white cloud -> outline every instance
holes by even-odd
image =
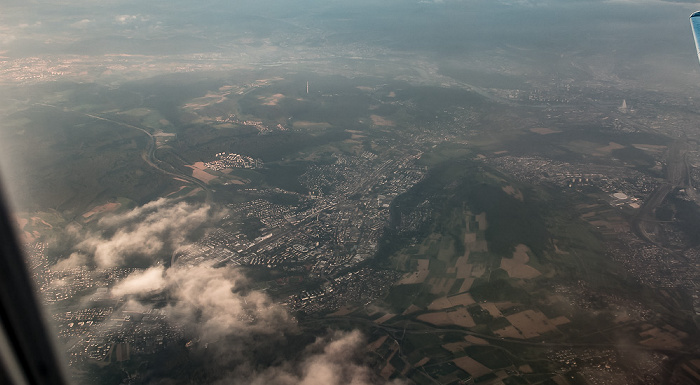
[[[145,271],[134,273],[117,284],[111,292],[116,295],[128,295],[151,294],[158,291],[166,292],[173,303],[165,308],[169,321],[190,333],[190,337],[208,346],[207,352],[215,357],[211,362],[212,368],[224,374],[218,384],[243,383],[255,385],[341,385],[404,384],[398,380],[387,382],[376,375],[371,368],[364,364],[367,343],[361,332],[329,332],[299,351],[296,355],[267,368],[255,370],[258,365],[251,352],[285,344],[286,333],[297,333],[297,324],[284,307],[276,303],[263,292],[247,289],[248,281],[238,268],[228,267],[214,268],[210,263],[196,266],[175,266],[167,269],[162,266],[153,267]],[[130,308],[139,308],[145,312],[147,306],[132,299],[128,301]]]
[[[170,268],[166,273],[171,295],[176,302],[167,309],[176,322],[187,325],[195,329],[198,337],[205,341],[211,342],[230,336],[240,337],[254,334],[278,334],[293,329],[295,325],[287,311],[280,305],[271,300],[267,295],[259,291],[246,291],[247,280],[238,269],[230,267],[216,268],[206,265]]]
[[[75,248],[93,254],[94,262],[98,267],[113,267],[122,265],[129,257],[138,257],[153,260],[186,244],[188,235],[216,217],[211,211],[211,207],[207,205],[188,204],[184,202],[176,203],[170,200],[162,198],[122,214],[109,215],[100,220],[97,225],[98,230],[89,232]]]
[[[86,266],[88,263],[88,256],[82,253],[78,252],[74,252],[67,258],[59,261],[50,268],[55,271],[59,271],[82,267]]]
[[[132,274],[117,284],[112,290],[112,294],[116,296],[143,294],[149,294],[163,290],[166,284],[164,277],[164,268],[161,264],[157,266],[152,267],[142,272]]]
[[[225,383],[288,385],[357,385],[386,384],[364,362],[366,341],[360,332],[328,332],[307,347],[299,346],[296,354],[285,357],[281,348],[290,343],[289,336],[300,334],[299,326],[286,308],[261,291],[252,289],[241,268],[232,266],[214,267],[213,260],[197,265],[175,264],[169,267],[158,263],[145,270],[134,272],[114,285],[110,293],[115,296],[126,296],[125,308],[134,311],[148,311],[153,304],[139,299],[159,293],[165,294],[168,302],[161,310],[165,312],[168,322],[184,332],[187,338],[199,342],[192,347],[194,354],[208,356],[205,370],[222,375],[212,377],[211,381]],[[85,237],[76,247],[84,252],[74,253],[59,266],[71,266],[84,265],[88,255],[93,255],[97,266],[122,266],[128,255],[132,253],[154,256],[165,250],[173,250],[188,242],[188,233],[217,218],[210,206],[160,199],[124,213],[106,216],[96,224],[96,228],[86,234],[76,229],[70,231],[71,235]],[[167,382],[168,373],[157,373],[163,380]]]
[[[70,25],[73,28],[82,29],[86,28],[92,24],[93,22],[93,20],[87,19],[82,19],[82,20],[75,22]]]
[[[317,338],[316,342],[307,347],[298,362],[290,363],[277,367],[269,368],[251,379],[250,384],[255,385],[338,385],[403,384],[403,381],[395,380],[390,382],[384,381],[373,373],[371,369],[362,363],[366,348],[366,341],[362,333],[357,330],[349,332],[332,332],[325,336]]]
[[[247,290],[247,280],[237,268],[229,267],[214,268],[210,262],[196,266],[177,266],[166,269],[161,265],[155,266],[143,271],[133,273],[115,285],[111,294],[118,296],[127,295],[142,296],[165,291],[174,302],[165,308],[172,322],[185,327],[194,333],[196,337],[205,342],[214,342],[226,337],[237,337],[255,334],[278,334],[296,328],[292,318],[284,308],[270,299],[267,295],[259,291]]]

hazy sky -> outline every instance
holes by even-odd
[[[461,60],[481,55],[496,55],[506,66],[540,68],[559,56],[571,61],[595,60],[596,65],[604,64],[617,68],[622,76],[631,76],[641,81],[684,85],[689,75],[699,76],[688,20],[689,14],[700,6],[693,2],[602,0],[452,0],[320,1],[316,0],[288,1],[271,0],[261,1],[105,1],[68,0],[60,1],[13,2],[0,6],[0,53],[11,58],[51,54],[94,54],[117,53],[163,55],[185,53],[240,53],[242,43],[253,49],[261,44],[294,48],[311,47],[323,52],[324,47],[358,44],[404,53],[419,53],[439,61],[445,58]],[[534,75],[526,69],[520,69],[523,75]]]
[[[44,49],[48,39],[56,50],[79,41],[116,36],[127,38],[152,39],[187,35],[221,43],[232,37],[250,35],[260,38],[281,38],[280,34],[302,35],[319,31],[326,36],[341,40],[433,51],[484,44],[518,44],[541,47],[545,45],[573,49],[581,45],[599,45],[601,49],[618,44],[617,48],[636,47],[646,42],[647,52],[670,51],[683,47],[687,41],[678,39],[688,32],[687,16],[696,6],[692,4],[661,1],[523,0],[518,1],[468,0],[439,1],[391,0],[379,2],[359,1],[209,1],[205,3],[190,1],[151,1],[146,3],[130,1],[75,1],[56,2],[41,1],[17,6],[0,6],[2,22],[2,46],[12,52],[26,50],[35,45]]]

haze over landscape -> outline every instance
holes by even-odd
[[[700,382],[700,202],[695,187],[700,173],[700,69],[687,17],[700,7],[695,1],[565,0],[207,1],[9,1],[0,8],[0,169],[30,269],[73,384],[685,384]]]

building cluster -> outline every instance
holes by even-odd
[[[649,195],[659,184],[659,180],[628,167],[593,164],[577,164],[554,160],[538,156],[514,156],[507,155],[483,159],[484,162],[499,169],[511,175],[517,180],[527,183],[539,185],[546,184],[568,189],[584,189],[589,188],[593,191],[602,191],[609,194],[619,203],[626,203],[634,208],[638,208],[642,199]]]
[[[564,348],[554,350],[548,354],[548,358],[554,362],[558,362],[560,366],[557,372],[565,378],[575,372],[589,384],[598,385],[612,385],[631,382],[643,384],[658,384],[666,374],[663,366],[668,357],[656,352],[636,352],[634,360],[625,360],[625,355],[620,356],[620,352],[614,349],[580,349]],[[629,370],[627,375],[622,367],[633,365],[633,370]]]
[[[311,166],[299,181],[310,190],[308,196],[278,189],[271,191],[256,189],[245,190],[247,194],[259,197],[244,203],[228,205],[228,213],[224,220],[233,223],[253,219],[262,224],[254,237],[241,229],[231,232],[220,229],[210,233],[196,244],[181,251],[177,258],[179,262],[198,263],[205,259],[211,259],[215,249],[221,250],[217,260],[236,264],[276,268],[291,272],[298,271],[304,266],[309,275],[316,277],[330,277],[367,259],[375,253],[384,228],[388,224],[390,203],[393,198],[407,190],[422,179],[426,168],[415,166],[417,155],[409,153],[393,159],[382,160],[375,154],[366,153],[358,156],[339,155],[333,165]],[[273,203],[272,196],[281,193],[296,197],[296,204],[285,204]]]
[[[587,164],[576,164],[553,160],[538,156],[520,157],[505,155],[482,160],[524,182],[538,185],[547,184],[560,188],[592,192],[605,193],[607,203],[612,207],[627,207],[639,210],[645,200],[663,181],[627,167],[609,165]],[[626,271],[639,282],[650,287],[663,288],[682,288],[692,296],[696,313],[700,315],[700,286],[700,271],[696,269],[689,269],[688,265],[696,265],[700,257],[695,249],[682,247],[686,251],[676,252],[642,240],[626,226],[608,225],[615,227],[614,239],[607,243],[607,252],[613,260],[625,266]],[[677,224],[660,222],[656,224],[664,234],[667,243],[681,246],[691,243],[685,236],[683,232],[676,228]]]
[[[123,303],[122,299],[113,297],[109,291],[108,286],[134,272],[133,268],[114,268],[92,270],[74,268],[52,272],[47,270],[42,275],[47,277],[46,283],[39,287],[41,296],[46,304],[54,303],[74,310],[54,312],[52,316],[59,340],[66,346],[69,365],[76,365],[87,362],[121,360],[128,354],[153,353],[163,348],[165,344],[180,338],[182,334],[166,321],[165,313],[155,309],[131,309]],[[77,307],[65,305],[75,298],[81,298],[81,305]],[[123,344],[122,349],[115,350],[116,344]],[[112,357],[118,350],[121,358]]]
[[[66,267],[50,266],[46,252],[48,245],[40,241],[25,245],[28,266],[38,288],[40,301],[53,309],[51,316],[59,341],[67,347],[67,361],[71,366],[86,362],[105,361],[112,359],[112,355],[119,351],[119,357],[130,354],[155,352],[168,343],[180,337],[181,333],[165,322],[165,313],[159,310],[147,309],[130,310],[121,299],[113,297],[108,288],[131,274],[138,269],[121,267],[90,269],[83,267]],[[116,344],[122,344],[122,348],[115,349]]]
[[[239,154],[222,152],[215,154],[216,160],[205,163],[205,167],[214,170],[220,170],[228,168],[235,168],[256,169],[265,167],[262,160]]]
[[[388,270],[379,270],[366,267],[339,276],[327,282],[321,287],[315,290],[304,290],[297,294],[291,295],[285,303],[293,310],[309,313],[328,312],[333,312],[346,305],[367,305],[377,298],[386,295],[392,284],[401,276],[400,272]]]
[[[215,118],[214,121],[218,123],[228,123],[252,127],[258,130],[258,135],[265,135],[270,133],[274,131],[275,129],[281,131],[288,131],[288,128],[281,124],[278,124],[271,128],[262,121],[254,120],[242,120],[238,119],[235,115],[231,114],[226,117],[220,116]]]
[[[673,251],[641,240],[632,233],[620,233],[617,242],[611,244],[608,253],[613,260],[622,264],[632,277],[646,286],[658,288],[681,289],[687,292],[692,300],[695,314],[700,316],[700,269],[688,268],[688,266],[697,266],[700,260],[700,251],[694,248],[686,249],[682,251]]]
[[[367,152],[357,156],[339,155],[333,164],[311,166],[300,178],[300,182],[310,191],[305,195],[277,189],[249,189],[244,192],[257,198],[243,203],[229,204],[223,222],[240,223],[253,219],[263,225],[254,233],[245,234],[245,229],[227,230],[220,228],[210,231],[196,243],[178,251],[173,263],[198,265],[204,261],[279,270],[287,276],[297,276],[311,281],[326,282],[321,287],[307,288],[289,297],[287,303],[294,310],[309,312],[330,311],[348,303],[363,303],[384,293],[397,277],[395,272],[373,270],[366,267],[357,271],[355,267],[375,254],[384,229],[389,224],[389,209],[393,198],[409,189],[424,178],[426,168],[415,165],[420,153],[407,151],[399,156],[383,157]],[[275,194],[294,195],[294,204],[273,203]]]
[[[68,345],[67,349],[69,364],[74,365],[90,361],[126,361],[131,354],[150,354],[161,350],[168,344],[182,337],[182,332],[167,322],[165,311],[155,309],[139,310],[129,310],[127,306],[120,306],[116,311],[115,307],[93,308],[59,314],[55,317],[59,330],[59,338]],[[123,348],[118,350],[114,348],[118,344],[122,344]]]
[[[46,251],[48,244],[44,242],[32,242],[24,245],[25,259],[28,268],[30,272],[34,273],[34,280],[41,279],[39,274],[49,268],[49,262],[46,255]]]
[[[84,267],[76,267],[70,269],[57,271],[47,270],[42,274],[43,277],[39,285],[39,289],[42,295],[42,299],[47,303],[59,302],[73,297],[76,293],[80,293],[96,287],[100,282],[94,271],[89,270]]]
[[[596,311],[603,308],[610,308],[616,310],[616,322],[624,323],[630,320],[643,321],[651,321],[655,314],[651,309],[640,302],[619,293],[606,290],[595,289],[583,281],[578,281],[571,285],[554,285],[551,289],[552,292],[562,297],[568,302],[575,304],[577,308],[592,312]],[[574,318],[574,314],[570,314],[571,317]]]
[[[569,84],[562,84],[557,87],[545,88],[535,88],[530,90],[516,89],[490,89],[489,92],[493,95],[505,100],[529,103],[567,104],[579,102],[583,99],[581,91],[573,87]]]
[[[617,377],[623,372],[618,362],[617,353],[614,349],[558,349],[549,354],[548,358],[554,362],[558,362],[560,366],[557,372],[565,376],[570,375],[575,372],[579,375],[585,377],[588,383],[604,385],[613,385],[621,382],[627,382],[623,373],[622,378]]]

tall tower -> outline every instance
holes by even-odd
[[[628,107],[625,99],[624,98],[622,104],[618,109],[619,111],[623,113],[627,113],[628,111]]]
[[[308,95],[309,91],[309,83],[307,80],[306,85],[306,92]]]

